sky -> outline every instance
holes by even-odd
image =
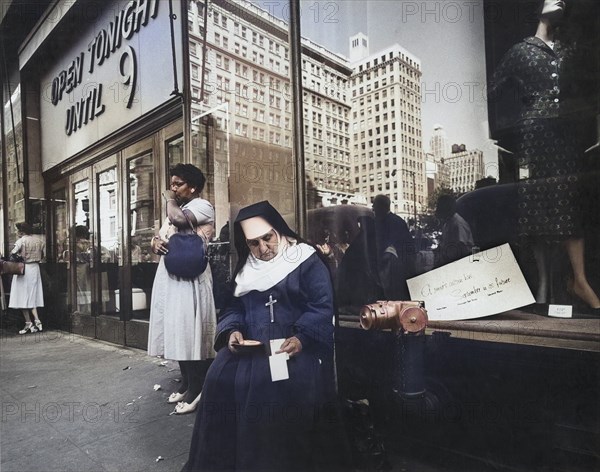
[[[371,55],[396,43],[420,59],[422,71],[422,114],[423,148],[426,153],[430,151],[429,142],[434,125],[440,124],[446,132],[450,144],[465,144],[468,149],[479,149],[483,151],[486,165],[485,174],[496,176],[496,154],[488,139],[487,107],[485,97],[485,86],[486,80],[484,43],[483,0],[417,0],[301,0],[301,35],[334,52],[349,57],[349,36],[361,32],[369,37]],[[289,0],[256,0],[252,2],[274,15],[287,21],[289,17]]]

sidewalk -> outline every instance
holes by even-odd
[[[181,416],[169,414],[174,408],[165,402],[169,394],[177,389],[180,372],[177,363],[150,357],[143,351],[119,346],[60,331],[49,331],[19,336],[14,328],[9,331],[0,329],[0,472],[140,472],[152,471],[179,472],[187,459],[195,417],[194,413]],[[484,467],[482,463],[461,457],[448,464],[438,450],[433,457],[430,450],[423,456],[411,457],[411,448],[396,443],[388,452],[389,470],[407,472],[436,472],[441,471],[464,472],[502,471],[503,467]],[[154,384],[161,385],[161,390],[154,391]]]
[[[168,416],[174,406],[166,403],[168,395],[177,389],[180,374],[177,362],[169,361],[166,366],[161,366],[162,359],[148,357],[144,351],[117,346],[59,331],[50,331],[22,336],[0,330],[0,384],[1,406],[0,437],[0,468],[2,472],[115,471],[121,472],[150,471],[178,472],[187,460],[195,414]],[[154,384],[159,384],[162,389],[155,391]]]

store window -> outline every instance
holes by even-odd
[[[184,163],[184,154],[183,137],[179,137],[166,143],[168,167],[169,169],[180,163]],[[167,181],[170,181],[170,177],[168,176]]]
[[[50,290],[46,290],[45,296],[48,306],[52,306],[56,317],[54,321],[56,325],[64,329],[69,326],[68,314],[71,297],[71,293],[68,274],[70,247],[71,242],[68,219],[68,197],[66,184],[61,182],[51,190],[51,205],[50,209],[51,227],[53,231],[52,238],[52,246],[47,249],[47,263],[45,267],[49,277],[50,285]]]
[[[155,233],[154,223],[155,217],[155,208],[154,161],[152,153],[128,160],[129,214],[129,242],[131,266],[132,310],[132,317],[139,319],[149,319],[149,302],[151,298],[152,286],[158,257],[151,252],[151,240]]]
[[[454,2],[452,11],[437,1],[408,16],[405,2],[379,2],[376,12],[364,2],[337,3],[333,17],[303,18],[302,34],[313,43],[302,46],[311,50],[301,60],[306,76],[303,81],[304,151],[306,166],[308,217],[308,240],[327,246],[331,272],[336,286],[339,307],[355,307],[380,298],[410,298],[405,280],[470,255],[477,248],[487,248],[508,242],[516,253],[528,251],[508,228],[516,226],[517,195],[502,195],[506,204],[493,219],[472,211],[489,195],[507,189],[499,184],[519,184],[519,163],[499,149],[494,139],[505,139],[507,151],[514,145],[503,117],[516,104],[505,95],[491,102],[486,95],[487,85],[495,75],[505,52],[522,38],[535,33],[536,23],[520,3],[481,0],[463,5]],[[246,42],[238,35],[239,49],[224,52],[208,42],[207,67],[224,64],[235,84],[237,109],[229,107],[231,97],[212,95],[207,103],[198,105],[198,112],[207,117],[226,114],[236,133],[224,132],[209,117],[200,124],[197,146],[192,146],[193,160],[208,166],[218,159],[227,144],[228,207],[234,215],[239,207],[267,198],[289,219],[295,206],[291,129],[285,125],[293,118],[290,96],[289,57],[275,54],[280,43],[290,43],[265,24],[280,21],[239,4],[244,13],[232,27],[252,30]],[[572,102],[574,114],[586,117],[584,141],[588,143],[580,154],[591,176],[597,176],[597,165],[582,152],[598,142],[589,125],[596,120],[584,103],[596,104],[598,65],[584,59],[598,49],[598,33],[590,18],[588,2],[579,2],[570,12],[568,27],[562,30],[564,40],[579,47],[567,77],[576,81],[564,91],[555,83],[550,93],[584,93]],[[229,68],[228,63],[243,64],[242,50],[258,40],[267,42],[267,65],[283,86],[267,90],[260,81],[248,82],[243,66]],[[372,210],[373,200],[382,193],[403,234],[383,238]],[[451,221],[436,210],[438,199],[456,205],[460,228],[469,228],[470,236],[452,242]],[[329,169],[338,169],[335,179],[322,178],[310,164],[320,160],[324,148],[338,151],[327,155]],[[364,154],[391,156],[392,166],[349,166],[361,157],[371,165],[375,162]],[[589,234],[598,235],[598,219],[593,204],[586,204],[584,219],[593,223]],[[589,240],[586,264],[596,268],[599,250],[596,239]],[[519,260],[532,288],[537,284],[535,262]],[[384,262],[389,240],[394,248],[396,260]],[[215,2],[211,6],[215,20],[227,11]],[[597,190],[589,188],[586,202],[598,202]],[[336,28],[327,27],[324,19],[335,20]],[[402,35],[395,22],[403,18]],[[283,111],[279,90],[285,90]],[[500,7],[501,18],[493,17]],[[600,277],[594,268],[592,277]]]
[[[3,90],[3,108],[2,112],[4,136],[2,140],[6,151],[6,172],[3,176],[3,185],[6,185],[6,193],[7,199],[4,203],[4,209],[8,216],[8,225],[6,239],[10,250],[18,237],[15,224],[25,220],[25,177],[23,153],[23,128],[21,108],[21,89],[19,85],[13,89],[7,82],[7,88]],[[5,92],[11,96],[4,95]]]
[[[75,302],[76,310],[82,314],[91,315],[92,311],[92,265],[94,261],[93,254],[93,248],[90,230],[91,223],[90,216],[90,186],[88,180],[84,180],[73,185],[73,193],[74,205],[73,209],[74,217],[74,247],[75,279],[76,295]]]

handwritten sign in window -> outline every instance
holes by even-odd
[[[476,258],[469,256],[418,276],[407,281],[412,300],[423,300],[430,320],[437,320],[441,321],[473,319],[492,315],[531,304],[535,301],[508,243],[477,254]]]

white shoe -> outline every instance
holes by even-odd
[[[42,330],[42,324],[40,320],[36,320],[35,322],[35,326],[37,329],[37,330],[41,332]]]
[[[28,333],[29,332],[33,333],[37,332],[37,329],[33,325],[31,322],[26,322],[24,328],[18,332],[18,334],[23,335]]]
[[[185,393],[183,393],[173,392],[169,397],[167,401],[167,403],[173,404],[174,403],[180,403],[185,397]]]
[[[174,413],[179,415],[191,413],[195,411],[199,402],[201,397],[201,392],[191,403],[181,402],[178,403],[175,408]]]

